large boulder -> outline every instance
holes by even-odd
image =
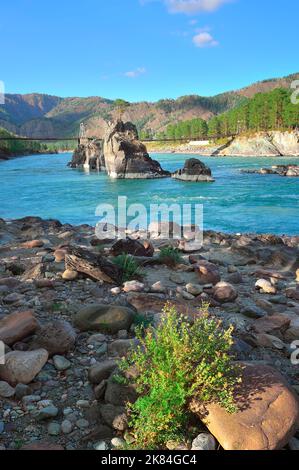
[[[207,284],[211,284],[215,285],[220,282],[221,279],[219,270],[218,266],[205,260],[199,260],[195,268],[195,271],[197,271],[199,279],[200,284],[204,285]]]
[[[41,349],[33,351],[14,351],[5,355],[5,364],[0,366],[0,379],[7,382],[11,385],[14,386],[20,383],[27,385],[32,381],[45,365],[48,359],[48,352],[44,349]]]
[[[220,282],[216,284],[214,292],[214,299],[218,302],[222,304],[230,302],[234,302],[237,298],[238,297],[238,293],[234,287],[230,284],[226,282]]]
[[[102,144],[102,140],[95,140],[93,141],[79,144],[73,155],[72,160],[68,165],[69,167],[74,168],[83,168],[100,171],[105,170],[105,162],[103,154]]]
[[[197,159],[191,158],[186,161],[183,169],[181,169],[172,174],[172,178],[185,181],[196,182],[215,182],[214,178],[212,176],[211,169],[207,167],[204,163]]]
[[[158,162],[151,159],[147,152],[145,145],[138,140],[138,134],[136,126],[129,122],[125,123],[119,120],[108,125],[104,140],[104,151],[105,163],[108,174],[111,178],[128,179],[141,179],[160,178],[170,176],[170,173],[163,170]]]
[[[119,240],[113,245],[111,249],[111,253],[116,256],[123,254],[129,254],[134,256],[143,257],[152,257],[154,253],[154,248],[152,244],[147,240],[134,240],[130,238],[126,238],[128,239],[123,239]]]
[[[76,315],[74,319],[74,324],[82,331],[98,331],[104,333],[116,334],[119,330],[128,330],[133,322],[135,313],[132,309],[123,306],[115,305],[110,305],[94,304],[96,305],[91,305],[80,310]]]
[[[191,408],[205,423],[210,431],[216,438],[225,450],[275,450],[282,449],[294,435],[299,423],[299,404],[298,399],[279,372],[270,367],[254,363],[242,363],[244,367],[242,381],[236,394],[236,403],[239,409],[236,413],[230,414],[218,404],[209,404],[203,411],[202,404],[194,400],[191,404]]]
[[[0,321],[0,340],[9,346],[33,334],[38,327],[38,323],[32,311],[25,311],[23,312],[18,312],[8,315],[1,320]]]
[[[76,333],[74,329],[71,324],[65,321],[61,320],[55,320],[50,323],[43,325],[38,331],[31,344],[30,345],[31,349],[42,348],[46,349],[50,356],[57,355],[62,355],[68,352],[74,348],[76,340]]]

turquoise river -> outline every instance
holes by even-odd
[[[0,162],[0,217],[7,219],[19,218],[30,215],[56,219],[73,224],[81,224],[86,223],[95,225],[98,220],[94,213],[96,208],[101,202],[116,204],[119,195],[128,197],[128,203],[142,203],[148,207],[152,203],[185,203],[204,204],[204,229],[237,233],[269,233],[299,235],[299,179],[268,175],[242,174],[240,169],[267,167],[275,164],[290,163],[299,163],[298,158],[274,158],[198,157],[211,168],[216,181],[215,183],[188,183],[170,179],[144,180],[110,180],[105,173],[89,173],[68,168],[67,163],[71,158],[70,154],[59,155],[41,155],[12,159],[8,161]],[[153,157],[159,161],[165,169],[173,171],[183,166],[184,161],[191,156],[168,154],[154,154]]]

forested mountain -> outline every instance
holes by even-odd
[[[31,137],[64,137],[77,136],[81,121],[86,123],[89,136],[103,137],[106,122],[117,117],[117,108],[114,101],[99,97],[79,98],[63,98],[39,94],[21,95],[7,94],[5,105],[0,105],[0,126],[15,134]],[[197,95],[184,96],[177,99],[164,99],[154,103],[148,102],[131,103],[125,112],[123,118],[134,122],[143,136],[163,134],[167,132],[173,134],[174,130],[168,131],[171,125],[183,121],[194,121],[190,125],[197,131],[198,126],[206,126],[202,123],[198,124],[193,119],[212,120],[210,125],[218,127],[218,121],[213,118],[229,111],[243,109],[258,92],[268,92],[278,88],[288,89],[292,81],[299,78],[299,73],[284,78],[268,80],[254,84],[243,89],[221,94],[213,97],[204,97]],[[221,126],[227,126],[223,119],[230,119],[229,126],[233,127],[233,115],[229,114],[230,117],[221,117]],[[178,136],[182,131],[176,131]],[[248,127],[242,124],[243,129]]]

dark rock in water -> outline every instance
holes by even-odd
[[[118,179],[142,179],[161,178],[170,176],[169,172],[163,170],[158,162],[151,159],[144,144],[138,140],[138,134],[136,126],[129,122],[124,123],[120,120],[109,125],[105,135],[104,144],[104,152],[106,168],[109,176]]]
[[[212,182],[216,181],[212,177],[211,170],[204,163],[197,159],[193,158],[186,161],[183,169],[181,169],[172,174],[172,178],[185,181],[196,182]]]
[[[243,173],[252,174],[257,174],[266,175],[273,174],[286,177],[299,177],[299,165],[278,165],[276,166],[272,166],[271,168],[267,168],[242,170]]]
[[[72,160],[68,165],[69,167],[74,168],[87,168],[87,169],[100,171],[105,170],[105,162],[103,154],[102,144],[102,140],[95,140],[90,142],[89,143],[87,139],[85,144],[82,143],[78,146],[73,155]]]

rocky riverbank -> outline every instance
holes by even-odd
[[[115,379],[117,361],[136,345],[135,328],[142,320],[158,325],[163,307],[168,300],[187,316],[197,315],[206,303],[210,303],[210,314],[222,320],[225,325],[234,325],[235,353],[238,360],[246,363],[243,380],[244,388],[238,399],[242,402],[244,392],[250,403],[233,416],[215,407],[209,409],[209,418],[205,425],[198,416],[197,403],[192,404],[195,419],[185,443],[165,443],[165,448],[188,449],[216,448],[235,449],[299,449],[299,408],[298,403],[299,383],[298,366],[291,363],[292,342],[299,339],[299,237],[281,237],[269,235],[231,235],[205,231],[203,248],[187,240],[160,240],[157,229],[150,242],[138,240],[138,233],[131,234],[131,239],[116,243],[112,240],[99,241],[95,236],[94,228],[87,225],[77,226],[31,217],[26,218],[9,222],[0,219],[0,338],[6,345],[6,364],[0,367],[0,449],[100,449],[117,447],[132,439],[127,422],[125,403],[137,397],[133,380],[126,386]],[[122,284],[121,272],[113,262],[117,254],[129,252],[142,268],[142,275]],[[158,255],[162,248],[169,245],[177,247],[181,253],[181,260],[172,265]]]

